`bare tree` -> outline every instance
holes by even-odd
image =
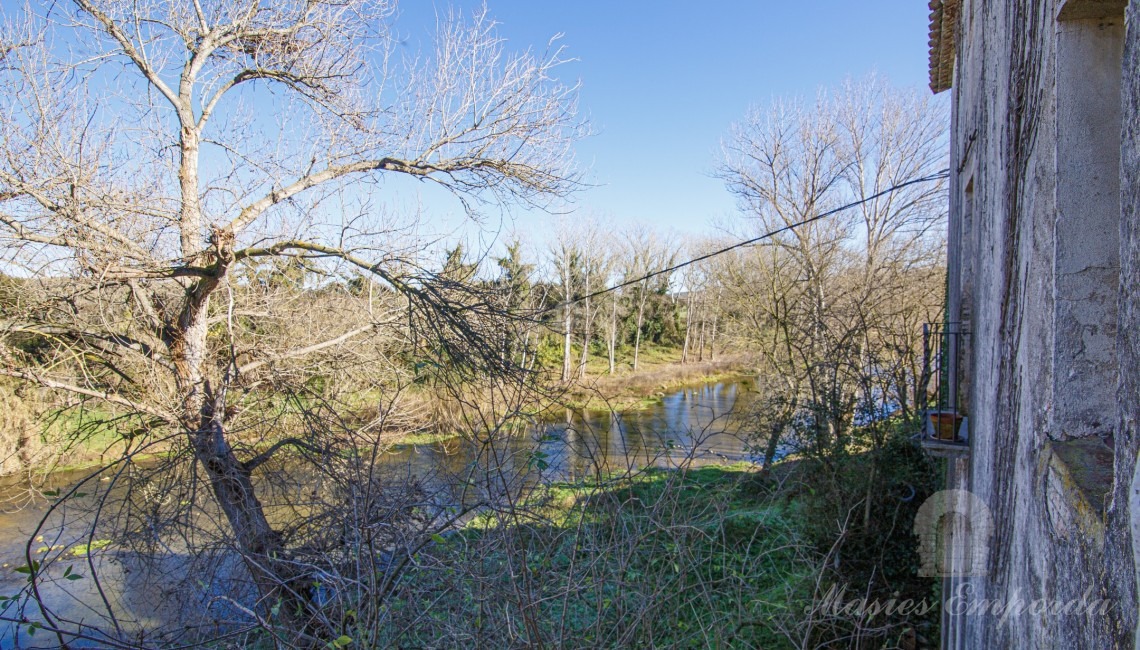
[[[558,288],[557,298],[560,302],[562,337],[562,349],[561,382],[569,382],[573,376],[572,346],[573,342],[573,325],[577,303],[581,291],[579,273],[582,262],[582,253],[578,246],[576,232],[565,224],[561,224],[556,239],[550,246],[549,257],[557,278],[556,284]]]
[[[692,340],[692,330],[696,305],[695,298],[697,294],[696,283],[697,278],[696,269],[692,264],[682,269],[681,278],[682,284],[686,289],[685,302],[685,321],[684,326],[685,330],[682,348],[681,363],[685,364],[689,359],[690,347]]]
[[[601,306],[591,298],[592,294],[604,288],[610,272],[609,265],[612,259],[606,252],[601,230],[598,221],[589,217],[586,221],[580,222],[578,244],[582,251],[581,280],[582,285],[581,292],[583,296],[580,306],[582,314],[582,348],[578,368],[578,375],[580,379],[586,376],[590,344],[594,337],[594,323]]]
[[[727,139],[720,174],[751,220],[751,234],[782,230],[751,253],[727,257],[723,286],[732,294],[741,331],[746,332],[765,361],[767,371],[787,384],[776,391],[787,408],[777,408],[771,435],[783,430],[797,410],[815,449],[845,446],[855,407],[875,410],[868,400],[906,404],[907,381],[897,381],[918,351],[913,346],[898,348],[898,329],[914,325],[915,314],[936,315],[943,294],[939,284],[931,281],[939,265],[939,240],[930,226],[943,218],[944,183],[918,184],[872,199],[891,186],[937,173],[945,163],[945,108],[931,99],[892,89],[874,77],[845,85],[837,95],[821,94],[814,104],[776,103],[769,112],[752,111]],[[842,204],[867,198],[857,209],[789,229]],[[887,387],[883,377],[895,377]]]
[[[681,269],[681,283],[685,289],[684,303],[685,313],[681,363],[686,363],[691,360],[694,350],[698,361],[704,361],[706,331],[709,327],[709,294],[715,292],[715,276],[710,273],[712,260],[704,260],[688,265]],[[712,242],[692,239],[684,249],[684,255],[690,258],[698,257],[710,251],[713,247]]]
[[[667,273],[650,278],[645,276],[673,265],[677,254],[675,250],[670,250],[669,242],[643,224],[633,227],[625,233],[625,242],[626,260],[623,271],[626,279],[644,278],[632,286],[633,300],[633,308],[635,316],[633,371],[638,371],[646,311],[651,295],[663,292],[668,288],[670,277]]]
[[[608,374],[613,375],[616,371],[616,351],[621,330],[619,325],[625,318],[625,307],[627,292],[624,287],[616,287],[600,298],[604,304],[597,311],[605,317],[605,339],[607,354]],[[627,251],[626,246],[620,241],[608,240],[598,252],[602,271],[600,281],[607,287],[614,287],[622,281],[621,273]]]
[[[606,336],[608,364],[608,374],[613,375],[616,371],[616,365],[615,360],[618,335],[619,311],[619,302],[621,302],[622,294],[621,289],[616,289],[609,292],[608,298],[609,308],[609,314],[607,320]]]
[[[420,60],[395,57],[386,28],[391,7],[382,0],[184,3],[77,0],[71,5],[37,5],[10,17],[21,26],[0,42],[26,45],[5,50],[0,82],[0,252],[8,272],[28,278],[36,301],[2,324],[6,334],[35,335],[50,343],[37,358],[5,345],[3,374],[29,384],[102,403],[116,417],[135,417],[143,436],[158,439],[175,430],[208,479],[210,489],[266,607],[277,601],[280,619],[297,627],[305,617],[306,598],[280,532],[269,522],[251,476],[284,448],[310,449],[301,437],[287,437],[255,454],[245,449],[233,425],[237,395],[272,383],[275,368],[290,360],[341,351],[410,313],[416,335],[448,348],[450,359],[463,357],[463,343],[490,343],[495,329],[481,320],[492,305],[472,293],[441,291],[414,260],[415,243],[394,244],[404,223],[379,216],[371,198],[385,176],[404,175],[443,187],[473,209],[482,202],[518,201],[539,205],[575,189],[568,147],[581,128],[575,117],[575,91],[553,78],[562,53],[509,55],[486,14],[442,22],[434,51]],[[246,309],[240,275],[254,263],[279,256],[302,259],[333,273],[368,275],[403,302],[393,310],[329,328],[286,349],[242,349],[232,332],[236,322],[278,316]]]
[[[883,549],[897,536],[901,500],[886,495],[899,479],[898,469],[915,462],[904,476],[911,490],[923,482],[925,460],[909,439],[909,404],[913,404],[921,321],[938,319],[944,294],[942,243],[933,225],[945,218],[945,183],[939,180],[946,161],[946,111],[942,103],[916,92],[898,91],[874,77],[847,84],[833,94],[822,93],[813,104],[777,103],[768,112],[752,111],[726,140],[720,174],[741,204],[750,237],[774,232],[759,245],[723,256],[715,266],[731,325],[725,328],[741,338],[759,356],[757,426],[767,468],[786,447],[804,454],[803,468],[827,513],[812,520],[839,530],[817,530],[817,548],[832,546],[816,589],[821,593],[826,572],[832,585],[858,581],[865,599],[898,595],[898,584],[882,570]],[[891,631],[889,621],[853,621],[806,609],[789,638],[802,647],[817,647],[819,639],[847,629],[844,643],[854,646],[884,643]],[[820,218],[848,202],[859,206]],[[857,559],[870,546],[873,560]],[[920,178],[928,181],[887,190]]]

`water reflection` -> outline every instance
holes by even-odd
[[[748,382],[724,382],[673,391],[645,408],[622,413],[568,410],[561,418],[537,424],[528,431],[497,438],[493,444],[462,438],[390,449],[381,460],[381,473],[387,478],[419,485],[440,508],[456,509],[490,498],[506,486],[516,490],[546,480],[581,480],[649,467],[675,467],[684,462],[699,465],[749,461],[747,407],[753,395]],[[208,585],[224,583],[212,576],[232,573],[227,566],[233,556],[220,547],[216,556],[192,559],[170,547],[159,565],[143,565],[128,552],[99,553],[96,562],[102,584],[90,580],[68,581],[61,578],[45,587],[44,600],[68,618],[97,620],[94,606],[107,602],[128,628],[148,629],[177,611],[179,620],[209,620],[226,608],[225,594],[213,593]],[[80,510],[54,513],[44,539],[27,542],[47,511],[47,504],[41,503],[0,512],[0,565],[0,596],[12,594],[26,584],[26,576],[13,571],[45,548],[75,548],[91,541],[86,536],[90,522]],[[258,486],[271,519],[283,522],[303,511],[305,501],[322,490],[320,473],[304,471],[290,474],[290,481]],[[45,631],[35,640],[0,621],[0,648],[15,647],[16,639],[44,641]],[[51,477],[52,487],[73,485],[84,473],[62,473]],[[0,489],[12,504],[22,488],[11,482]],[[198,587],[184,590],[169,577],[184,575]],[[85,558],[75,555],[75,572],[92,573]],[[221,618],[240,619],[239,612],[231,608]],[[217,520],[216,513],[202,513],[200,517]]]

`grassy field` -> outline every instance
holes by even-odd
[[[910,493],[919,498],[904,502],[891,497],[876,499],[867,524],[837,532],[837,517],[860,500],[848,498],[871,473],[872,454],[859,454],[843,461],[838,475],[824,463],[793,461],[779,463],[768,474],[748,465],[641,471],[596,482],[556,483],[535,488],[516,508],[485,511],[456,533],[438,536],[416,556],[372,619],[384,624],[366,629],[346,620],[346,634],[368,646],[402,647],[721,648],[930,648],[938,637],[938,581],[917,576],[917,547],[909,535],[917,505],[937,486],[927,458],[901,438],[882,450],[891,460],[878,471],[885,494]],[[824,604],[833,589],[844,589],[843,610],[829,610]],[[915,603],[912,611],[874,610],[891,602]],[[861,610],[859,597],[881,604]]]
[[[813,585],[812,552],[797,534],[798,505],[775,497],[769,483],[747,467],[727,467],[674,471],[652,470],[602,483],[555,484],[535,491],[515,513],[486,513],[455,534],[437,538],[403,577],[380,614],[386,624],[368,630],[350,624],[344,633],[365,646],[406,647],[670,647],[777,648],[792,647],[784,632],[810,599]]]

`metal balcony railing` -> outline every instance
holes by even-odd
[[[960,399],[963,392],[961,362],[968,335],[956,322],[945,323],[929,323],[923,326],[923,370],[917,395],[918,411],[922,414],[921,429],[919,434],[922,445],[936,455],[960,456],[968,450],[969,431],[967,414]]]

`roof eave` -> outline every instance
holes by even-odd
[[[953,78],[959,8],[959,0],[930,0],[929,64],[930,88],[936,94],[946,90],[952,86]]]

